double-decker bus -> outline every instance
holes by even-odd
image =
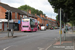
[[[25,18],[27,19],[22,19],[21,24],[21,31],[37,31],[38,29],[38,23],[36,19],[30,18]]]

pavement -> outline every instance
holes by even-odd
[[[60,43],[60,39],[59,39],[50,46],[47,50],[75,50],[75,32],[74,32],[71,30],[69,30],[66,34],[66,39],[65,41],[63,36],[62,38],[61,45]]]
[[[18,31],[14,31],[14,32],[13,36],[14,35],[13,37],[10,31],[9,34],[9,38],[8,35],[8,31],[4,31],[0,32],[0,40],[3,40],[13,38],[24,36],[27,36],[23,33],[25,32]],[[21,33],[22,33],[22,34],[21,35]]]

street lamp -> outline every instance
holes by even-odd
[[[60,36],[60,45],[61,43],[61,36],[62,32],[61,25],[61,6],[60,8],[60,32],[59,30]],[[50,0],[50,2],[55,1],[57,0]],[[52,8],[55,8],[54,4],[53,6],[52,4]]]

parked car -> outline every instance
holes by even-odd
[[[40,30],[46,30],[46,27],[45,26],[41,26]]]
[[[59,27],[55,27],[55,29],[59,29]]]
[[[69,31],[71,28],[72,27],[68,27]]]
[[[53,27],[49,28],[52,30],[53,30]]]

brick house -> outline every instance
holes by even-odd
[[[43,24],[43,25],[47,26],[48,23],[49,25],[49,27],[51,23],[52,25],[52,20],[50,20],[47,16],[45,17],[44,15],[40,14],[40,16],[36,14],[34,15],[36,16],[38,21],[39,21],[39,24]]]
[[[44,16],[45,21],[45,25],[46,27],[48,23],[49,25],[49,19],[47,19],[47,15],[45,18]]]
[[[39,24],[43,24],[43,18],[38,15],[35,14],[35,15],[37,18],[37,20]]]
[[[7,19],[5,19],[5,13],[6,11],[10,10],[12,14],[12,19],[14,23],[15,21],[20,20],[20,16],[22,16],[23,17],[23,15],[25,15],[26,14],[21,11],[22,11],[16,8],[10,7],[9,5],[3,3],[0,3],[0,20],[1,22],[0,22],[0,30],[7,31],[8,24],[7,24],[8,20]],[[17,22],[15,23],[15,30],[20,30],[20,24],[18,24]],[[2,25],[2,28],[1,28]],[[2,21],[1,20],[2,20]],[[6,21],[5,20],[6,20]],[[11,23],[11,22],[10,23]]]
[[[52,26],[56,26],[56,20],[55,20],[51,18],[48,18],[51,20],[51,24]]]
[[[53,26],[57,26],[56,20],[53,19]]]
[[[46,16],[45,18],[46,20],[45,19],[45,24],[46,28],[50,28],[51,26],[51,21],[53,20],[48,19],[50,18]],[[48,25],[48,26],[47,27],[47,25]]]

